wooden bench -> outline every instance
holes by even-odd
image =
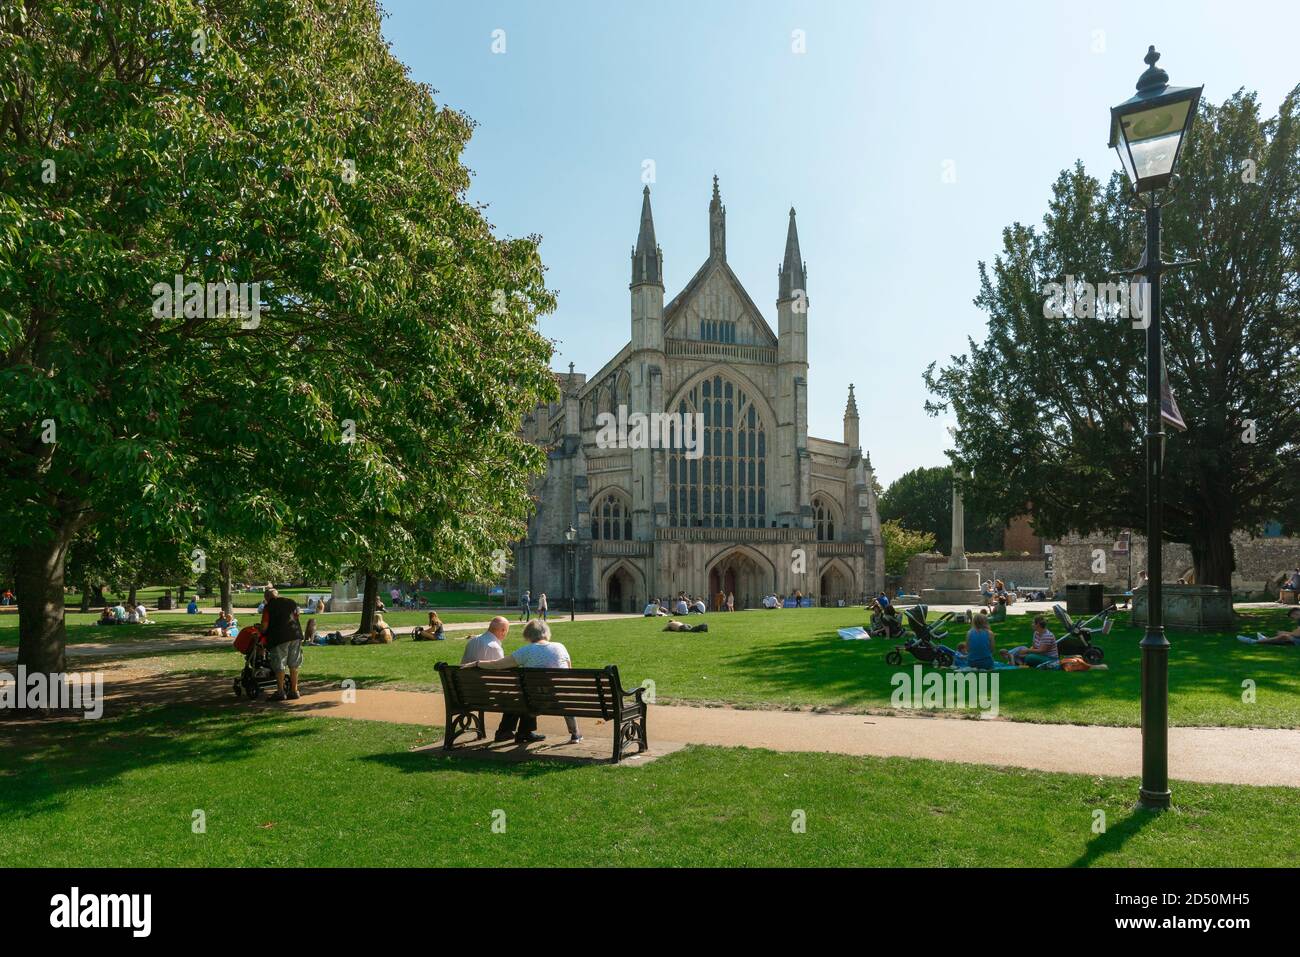
[[[443,748],[451,751],[458,736],[473,730],[479,740],[486,738],[484,712],[521,715],[599,718],[613,723],[613,763],[619,762],[630,745],[636,742],[639,754],[648,748],[646,728],[647,707],[642,686],[629,693],[622,689],[617,668],[611,665],[601,669],[514,668],[501,670],[467,669],[439,661],[435,666],[440,676],[446,707],[446,721]]]

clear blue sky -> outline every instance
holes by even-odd
[[[970,302],[977,292],[977,262],[997,254],[1004,225],[1040,221],[1054,177],[1078,157],[1097,175],[1108,176],[1117,160],[1105,146],[1109,107],[1131,96],[1148,44],[1155,43],[1174,85],[1206,84],[1206,96],[1217,103],[1240,87],[1258,90],[1269,115],[1299,78],[1300,5],[1290,3],[1104,2],[763,2],[759,0],[494,2],[387,0],[386,35],[414,78],[434,86],[441,101],[466,111],[480,124],[464,158],[475,174],[471,197],[489,205],[489,218],[501,235],[541,234],[549,285],[559,292],[559,310],[541,321],[543,333],[558,342],[554,366],[595,373],[629,338],[629,252],[637,233],[643,160],[654,160],[653,206],[668,298],[676,294],[708,255],[707,207],[715,171],[728,209],[728,261],[774,328],[777,277],[790,205],[797,208],[802,251],[808,264],[810,434],[839,440],[848,382],[856,383],[864,444],[884,485],[914,466],[945,464],[946,422],[925,415],[922,370],[982,336],[984,317]],[[506,53],[492,53],[495,30],[504,30]],[[794,30],[804,31],[806,53],[792,52]]]

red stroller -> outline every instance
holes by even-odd
[[[233,689],[236,697],[245,696],[251,700],[257,700],[264,692],[273,691],[277,688],[276,674],[271,667],[270,655],[265,644],[265,640],[258,625],[249,625],[242,629],[235,638],[233,644],[234,649],[244,655],[244,666],[241,673],[233,682]]]

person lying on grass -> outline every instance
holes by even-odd
[[[1047,627],[1045,617],[1039,614],[1033,620],[1033,641],[1031,647],[1019,646],[1008,652],[1008,660],[1014,664],[1035,667],[1060,659],[1055,636]]]
[[[1270,638],[1262,633],[1257,633],[1254,637],[1239,635],[1237,640],[1249,644],[1290,645],[1300,645],[1300,607],[1296,607],[1289,610],[1288,617],[1296,627],[1289,631],[1280,631]]]
[[[498,659],[481,659],[464,662],[461,668],[477,668],[485,670],[500,670],[512,668],[572,668],[570,655],[563,644],[551,641],[551,630],[544,620],[532,620],[523,628],[523,636],[528,643],[510,654]],[[570,743],[577,743],[583,740],[577,728],[576,719],[567,715],[565,721],[570,734]],[[529,728],[530,740],[539,740],[545,736],[538,735]],[[526,733],[521,722],[521,733]],[[535,719],[531,723],[535,729]]]

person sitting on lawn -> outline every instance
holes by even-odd
[[[678,596],[673,608],[674,613],[680,615],[687,615],[691,612],[684,593]]]
[[[1271,637],[1266,636],[1262,633],[1258,633],[1254,637],[1239,635],[1238,640],[1248,644],[1285,645],[1300,645],[1300,606],[1291,608],[1288,612],[1288,617],[1295,627],[1289,631],[1280,631]]]
[[[966,666],[973,669],[994,670],[995,637],[989,628],[988,617],[981,613],[973,617],[972,627],[968,632],[965,644]],[[958,651],[962,650],[959,645]]]
[[[707,607],[702,597],[697,597],[691,607],[691,612],[698,614],[707,614]]]
[[[186,608],[186,612],[191,615],[199,613],[199,607],[196,595],[192,597]]]
[[[127,623],[127,612],[124,606],[120,602],[112,608],[112,612],[115,619],[118,623]]]
[[[1048,628],[1045,617],[1040,615],[1033,619],[1033,641],[1030,647],[1019,646],[1010,651],[1008,657],[1013,664],[1035,667],[1059,659],[1056,637]]]
[[[143,624],[152,624],[153,622],[147,618],[147,610],[145,606],[142,602],[138,602],[135,609],[138,619],[138,623]]]
[[[1300,599],[1300,568],[1297,568],[1293,574],[1286,580],[1283,583],[1279,591],[1278,602],[1285,604],[1291,604]]]
[[[96,624],[101,626],[108,625],[117,625],[117,620],[113,613],[112,608],[106,605],[103,610],[101,615]]]
[[[445,640],[444,627],[443,623],[436,612],[431,610],[428,614],[428,625],[415,628],[413,635],[413,641],[438,641]]]
[[[762,604],[764,608],[770,610],[778,608],[778,602],[776,596],[770,593],[762,599]]]

